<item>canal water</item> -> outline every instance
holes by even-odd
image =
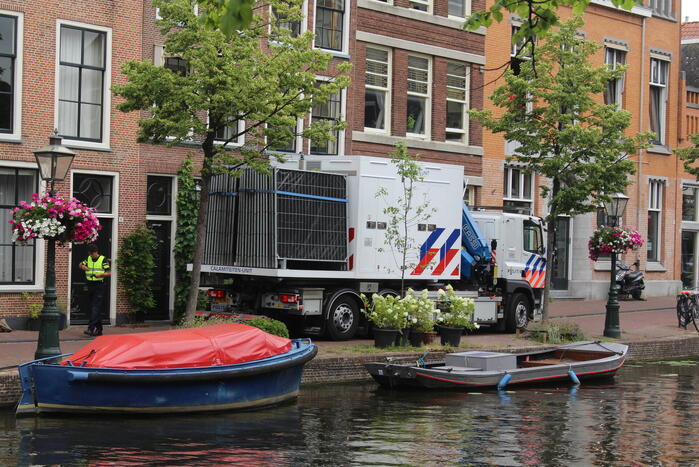
[[[568,387],[519,389],[505,392],[398,392],[381,389],[371,383],[303,387],[297,403],[258,412],[156,417],[51,417],[16,419],[11,411],[0,411],[0,466],[50,465],[55,466],[161,466],[412,465],[416,466],[497,465],[571,466],[576,465],[699,465],[699,367],[696,360],[626,364],[614,382],[597,385],[585,384],[576,390]]]

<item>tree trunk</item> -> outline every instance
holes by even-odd
[[[555,211],[549,213],[546,223],[547,227],[546,254],[546,272],[544,285],[544,289],[542,295],[542,322],[548,321],[549,315],[549,299],[551,284],[551,279],[553,271],[553,256],[555,245],[555,239],[556,217]],[[553,198],[558,193],[560,186],[560,182],[556,177],[552,181],[552,188],[551,197]]]
[[[211,167],[214,156],[213,141],[211,136],[207,136],[207,138],[202,145],[204,152],[204,158],[201,176],[199,210],[197,218],[197,223],[193,258],[192,263],[193,265],[190,278],[190,287],[185,312],[185,321],[189,321],[193,320],[197,305],[199,288],[201,267],[207,230],[207,222],[209,203],[209,189],[211,177]]]

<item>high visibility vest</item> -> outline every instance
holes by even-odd
[[[95,277],[96,274],[101,274],[106,272],[109,268],[109,264],[105,260],[105,256],[100,256],[95,262],[90,255],[84,263],[88,268],[85,272],[87,281],[92,282],[102,282],[104,279],[104,277]]]

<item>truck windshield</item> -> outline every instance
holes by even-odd
[[[543,250],[542,238],[540,225],[530,220],[525,220],[523,230],[524,250],[533,253],[541,253]]]

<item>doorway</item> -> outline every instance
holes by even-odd
[[[71,253],[71,287],[70,310],[70,320],[71,324],[87,324],[89,320],[89,302],[85,272],[79,268],[79,264],[87,258],[87,244],[74,244]],[[101,218],[100,222],[102,229],[96,242],[100,254],[109,259],[111,268],[115,267],[109,252],[112,252],[112,219],[108,218]],[[102,324],[110,324],[109,316],[110,304],[111,300],[110,285],[111,278],[107,277],[105,280],[105,296],[101,313]]]
[[[570,217],[558,217],[556,221],[554,245],[554,252],[551,271],[551,287],[555,290],[567,290],[568,286],[569,276],[568,271],[570,243],[569,237],[570,235]]]
[[[154,279],[152,289],[155,301],[155,307],[146,313],[146,319],[151,320],[170,320],[170,314],[169,306],[170,300],[170,275],[171,271],[170,256],[171,234],[171,221],[157,221],[149,220],[147,223],[148,227],[153,231],[157,244],[154,254],[155,268],[153,275]]]

